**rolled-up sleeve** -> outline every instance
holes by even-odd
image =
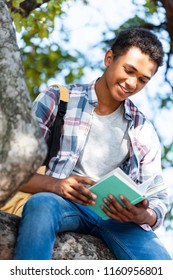
[[[59,98],[60,95],[59,88],[55,86],[49,88],[44,92],[40,93],[36,99],[35,100],[32,107],[32,113],[38,122],[40,129],[41,134],[45,139],[46,141],[48,138],[50,133],[50,129],[49,129],[53,124],[58,108]]]
[[[147,122],[146,122],[141,131],[140,135],[138,139],[138,144],[140,152],[141,159],[140,162],[140,181],[143,182],[149,178],[155,175],[159,175],[163,178],[163,177],[161,165],[161,147],[160,142],[154,128],[151,123]],[[154,210],[157,216],[157,220],[155,224],[153,225],[152,229],[155,230],[162,225],[168,208],[168,194],[166,190],[159,192],[149,198],[149,207]],[[144,225],[142,227],[146,228]],[[164,179],[163,179],[163,183],[164,183]],[[145,144],[140,144],[143,143]]]

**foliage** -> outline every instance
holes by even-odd
[[[40,6],[40,7],[30,12],[30,14],[26,17],[15,11],[14,13],[14,7],[19,8],[20,4],[24,0],[15,0],[13,3],[13,8],[11,12],[11,15],[14,21],[16,30],[21,36],[20,40],[21,44],[20,49],[21,53],[26,76],[26,81],[32,99],[34,99],[39,92],[40,86],[47,82],[51,78],[55,78],[61,71],[65,72],[64,78],[66,83],[70,83],[79,78],[83,75],[83,70],[85,62],[84,60],[84,56],[80,55],[81,59],[79,64],[78,59],[79,53],[74,50],[66,50],[64,46],[57,43],[56,40],[57,35],[57,42],[61,42],[61,33],[62,35],[62,42],[68,44],[68,38],[62,26],[59,26],[60,30],[55,32],[55,22],[57,17],[64,17],[63,6],[64,4],[69,5],[74,1],[63,0],[59,1],[53,0]],[[37,0],[38,3],[43,1]]]

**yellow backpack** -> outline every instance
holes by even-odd
[[[52,127],[50,136],[47,144],[48,146],[48,151],[47,156],[44,162],[44,165],[40,167],[37,171],[38,174],[40,174],[44,175],[45,173],[46,166],[48,162],[50,157],[55,156],[59,148],[57,145],[57,139],[60,139],[61,131],[61,127],[63,119],[64,116],[66,111],[67,103],[69,100],[69,93],[65,86],[55,85],[52,86],[56,86],[59,87],[60,91],[60,101],[56,118],[53,127]],[[1,210],[8,213],[18,215],[16,216],[21,216],[23,209],[23,207],[26,202],[31,196],[33,194],[22,192],[23,191],[18,191],[4,206],[0,208],[0,210]]]

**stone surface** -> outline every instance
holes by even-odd
[[[86,235],[69,232],[70,233],[63,233],[58,236],[55,243],[53,254],[53,260],[101,260],[116,259],[111,253],[105,244],[99,239],[90,235]],[[18,227],[20,220],[19,216],[9,214],[2,211],[0,211],[0,260],[8,260],[13,259],[14,250],[17,233]]]

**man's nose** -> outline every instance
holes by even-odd
[[[129,77],[126,81],[126,88],[128,88],[130,90],[135,90],[137,86],[137,81],[136,77]]]

